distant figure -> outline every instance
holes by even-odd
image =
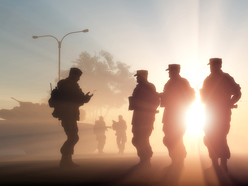
[[[94,130],[94,134],[96,135],[96,139],[98,143],[97,147],[98,151],[99,154],[103,154],[103,150],[106,142],[106,138],[105,131],[106,131],[108,130],[106,129],[111,127],[107,127],[104,120],[102,116],[101,117],[100,115],[99,120],[95,121]]]
[[[133,135],[132,142],[137,149],[137,153],[140,159],[139,166],[151,167],[150,161],[151,156],[152,158],[153,153],[152,149],[150,145],[149,138],[152,132],[153,128],[153,124],[155,120],[155,115],[157,112],[156,110],[159,104],[159,96],[154,85],[147,81],[148,71],[144,70],[138,70],[135,75],[137,79],[137,84],[135,88],[131,97],[129,97],[129,110],[133,110],[132,127],[132,131]]]
[[[186,123],[186,119],[188,111],[191,105],[195,99],[195,91],[190,85],[188,81],[180,76],[180,64],[170,64],[168,69],[165,70],[169,72],[169,78],[170,78],[164,86],[163,93],[160,94],[161,100],[161,107],[165,107],[162,121],[163,125],[163,129],[164,135],[163,141],[164,145],[168,148],[169,155],[172,161],[172,166],[176,165],[177,166],[182,166],[184,162],[184,158],[185,158],[187,154],[183,141],[183,137],[185,133],[187,128]]]
[[[230,157],[230,151],[227,142],[227,134],[229,133],[231,117],[231,108],[238,108],[235,104],[241,97],[241,89],[240,87],[229,74],[225,73],[221,70],[222,64],[222,59],[218,58],[212,58],[209,60],[210,70],[210,75],[204,80],[202,89],[200,90],[201,100],[205,104],[206,122],[204,128],[205,135],[204,138],[204,142],[208,149],[210,158],[215,169],[219,169],[218,159],[220,158],[221,162],[220,166],[224,171],[228,171],[227,165],[227,161]]]
[[[123,116],[121,115],[118,116],[119,121],[117,122],[113,120],[113,122],[112,129],[116,131],[116,137],[117,145],[119,149],[119,154],[123,154],[124,152],[125,146],[126,140],[127,142],[126,131],[127,127],[126,122],[123,118]]]
[[[89,92],[86,94],[83,93],[78,84],[79,79],[82,74],[81,70],[77,68],[71,68],[69,73],[69,77],[58,82],[57,87],[58,92],[57,97],[57,101],[54,105],[54,109],[53,116],[61,120],[61,123],[67,136],[67,140],[66,140],[61,148],[61,152],[62,156],[60,163],[60,168],[69,168],[76,167],[80,166],[76,164],[72,161],[72,155],[74,152],[74,147],[76,143],[77,143],[79,139],[78,132],[77,122],[79,119],[80,112],[79,111],[79,107],[89,102],[89,101],[93,95],[89,95]]]

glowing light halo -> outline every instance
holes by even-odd
[[[204,124],[205,118],[204,110],[204,106],[205,105],[201,104],[199,92],[199,86],[203,84],[201,83],[200,83],[197,85],[196,85],[193,83],[195,86],[196,95],[196,99],[195,101],[190,108],[187,115],[187,133],[195,135],[199,135],[203,134],[203,130],[202,129]]]
[[[204,123],[205,117],[203,109],[204,109],[204,105],[201,104],[200,101],[196,100],[191,107],[188,113],[187,118],[187,132],[188,132],[192,134],[199,134],[203,132],[202,129]]]

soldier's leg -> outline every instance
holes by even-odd
[[[123,138],[120,136],[119,150],[119,154],[123,154]]]
[[[217,169],[219,169],[219,166],[218,159],[221,158],[221,166],[226,172],[227,170],[227,159],[231,158],[230,157],[230,151],[227,143],[227,139],[226,138],[230,128],[231,127],[226,125],[222,125],[226,127],[220,127],[210,130],[212,131],[205,132],[204,141],[204,142],[208,149],[209,153],[209,157],[211,158],[213,166]]]
[[[223,170],[226,172],[228,172],[227,161],[227,159],[225,158],[221,158],[221,162],[220,166],[222,169]]]
[[[163,126],[164,137],[163,138],[163,144],[167,147],[169,155],[170,159],[171,157],[172,163],[173,164],[177,162],[177,158],[176,153],[174,149],[175,149],[175,141],[174,136],[176,136],[172,133],[174,133],[172,129],[172,128],[165,124]]]
[[[74,147],[75,145],[78,141],[79,140],[77,123],[76,120],[64,120],[63,122],[62,120],[62,125],[67,136],[67,140],[64,143],[60,150],[62,155],[61,161],[60,164],[61,167],[69,167],[76,166],[72,161],[72,155],[74,152]]]
[[[175,131],[175,135],[176,137],[175,141],[176,145],[175,143],[175,148],[174,150],[177,157],[177,159],[178,163],[183,164],[185,157],[186,159],[187,152],[185,146],[184,147],[183,137],[186,131],[186,128],[180,127],[182,128],[177,129],[177,131]]]
[[[177,144],[175,145],[175,149],[174,149],[177,159],[177,163],[181,165],[184,163],[184,159],[185,159],[187,154],[186,149],[183,142],[183,138],[182,137],[177,140]]]
[[[163,138],[163,144],[167,147],[168,151],[170,157],[173,158],[173,146],[172,141],[169,135],[165,134],[165,136]]]
[[[186,127],[176,127],[176,123],[170,126],[166,125],[163,127],[164,135],[163,142],[166,147],[167,147],[169,154],[170,157],[172,161],[172,165],[183,165],[184,161],[184,157],[185,158],[187,154],[186,149],[183,142],[183,137],[186,131]],[[180,125],[179,125],[177,126],[182,126]]]
[[[97,145],[97,149],[99,152],[99,142],[100,144],[99,136],[96,136]]]
[[[152,147],[151,147],[149,139],[153,129],[150,127],[146,127],[148,128],[144,128],[143,135],[144,133],[143,143],[141,145],[142,149],[141,156],[144,161],[150,160],[150,158],[151,158],[153,154]]]
[[[103,153],[103,151],[105,144],[106,140],[106,136],[104,135],[103,135],[99,137],[98,149],[98,153]]]
[[[62,121],[62,125],[67,136],[67,139],[63,145],[61,149],[61,153],[64,154],[71,154],[71,156],[74,152],[74,147],[76,143],[77,143],[79,139],[78,132],[77,122],[74,120],[70,121]]]
[[[132,143],[136,149],[137,150],[137,154],[139,149],[138,147],[139,143],[140,136],[139,138],[140,132],[139,127],[135,126],[132,126],[132,132],[133,134]]]
[[[120,151],[121,148],[121,137],[118,135],[116,138],[117,146]]]
[[[121,138],[121,153],[123,154],[125,149],[125,145],[127,138],[126,140],[126,135],[123,135]]]
[[[227,134],[228,134],[230,129],[230,125],[226,126],[222,131],[224,132],[220,135],[221,140],[220,138],[221,145],[221,149],[220,153],[221,163],[220,165],[222,169],[226,172],[228,172],[227,161],[230,157],[230,150],[227,143]]]
[[[209,156],[212,162],[213,167],[216,169],[218,169],[219,166],[218,161],[218,152],[217,154],[218,146],[218,139],[216,138],[216,134],[218,130],[218,128],[217,128],[219,123],[216,121],[212,119],[215,117],[210,117],[209,121],[205,124],[204,129],[205,136],[203,137],[203,141],[208,150]]]
[[[119,154],[122,154],[123,152],[123,145],[122,138],[119,134],[116,139],[117,141],[117,145],[119,150]]]
[[[151,158],[153,153],[150,145],[149,138],[151,134],[153,127],[151,126],[147,127],[133,127],[132,131],[133,133],[133,137],[132,142],[135,147],[136,147],[137,151],[137,155],[140,157],[141,163],[143,162],[150,161],[150,157]]]
[[[207,133],[205,133],[205,135],[203,139],[204,139],[204,143],[208,150],[210,159],[211,159],[213,167],[216,168],[220,167],[219,166],[218,162],[218,158],[216,150],[216,142],[217,144],[216,138],[213,134],[211,135]]]

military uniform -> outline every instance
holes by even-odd
[[[82,73],[78,68],[71,68],[69,77],[58,82],[57,86],[60,92],[60,99],[59,103],[55,106],[54,112],[53,114],[60,120],[65,132],[67,136],[67,140],[64,143],[60,150],[62,155],[62,158],[60,164],[61,167],[69,167],[74,165],[72,162],[71,157],[74,152],[74,148],[75,144],[79,141],[78,130],[77,122],[79,119],[79,114],[80,116],[79,107],[81,106],[85,103],[89,102],[89,101],[91,97],[87,94],[85,95],[80,88],[77,82]]]
[[[97,147],[98,151],[98,153],[103,153],[103,151],[106,141],[106,137],[105,132],[107,129],[107,128],[102,116],[100,116],[100,119],[96,121],[95,120],[94,131],[95,136],[96,134],[96,139],[98,143]]]
[[[152,149],[150,145],[149,138],[152,132],[155,119],[156,110],[159,104],[159,97],[155,87],[153,84],[148,82],[147,79],[148,72],[144,70],[139,70],[135,76],[137,76],[137,82],[140,77],[143,80],[139,81],[133,92],[132,97],[129,97],[130,104],[129,105],[129,110],[133,110],[132,125],[132,131],[133,135],[132,142],[135,147],[136,147],[138,156],[140,157],[141,163],[149,161],[153,154]]]
[[[225,73],[221,70],[217,73],[212,73],[204,80],[202,89],[200,90],[201,96],[202,101],[205,105],[206,121],[204,127],[205,136],[204,137],[204,142],[208,149],[210,158],[213,160],[220,158],[224,160],[230,158],[230,151],[227,142],[227,135],[230,129],[231,114],[231,110],[234,106],[234,103],[238,101],[241,96],[240,87],[229,74]],[[220,70],[222,61],[218,58],[211,58],[209,64],[213,66],[212,68],[217,65]],[[235,97],[235,101],[230,100]]]
[[[117,122],[114,121],[113,125],[112,126],[113,130],[117,131],[116,132],[116,139],[117,145],[119,149],[119,153],[122,154],[123,154],[125,148],[125,144],[127,140],[126,134],[127,124],[126,126],[126,121],[124,120],[123,119],[121,115],[119,117],[119,121]]]
[[[195,92],[193,88],[191,88],[189,82],[184,78],[179,75],[180,69],[180,65],[176,64],[171,64],[167,70],[172,71],[176,70],[176,77],[171,77],[167,82],[164,87],[164,91],[160,94],[161,98],[161,107],[165,107],[162,121],[163,125],[163,129],[164,135],[163,141],[164,145],[168,148],[169,155],[172,159],[172,163],[179,161],[183,161],[187,153],[183,141],[183,137],[185,133],[187,128],[186,123],[186,119],[188,110],[195,98]]]

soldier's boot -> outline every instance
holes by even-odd
[[[171,157],[171,165],[174,166],[177,164],[177,157]]]
[[[59,163],[60,168],[66,168],[64,169],[71,168],[75,168],[80,167],[79,165],[74,163],[72,160],[72,155],[62,155],[61,159],[60,164]]]
[[[71,162],[70,163],[70,159],[69,155],[63,155],[62,153],[62,155],[59,166],[61,168],[68,168],[68,166],[69,166]]]
[[[98,149],[98,154],[103,155],[104,154],[103,149]]]
[[[72,161],[72,156],[70,156],[70,164],[71,168],[77,168],[81,166],[77,164]]]
[[[228,170],[227,163],[227,159],[225,158],[221,158],[221,162],[220,166],[224,172],[225,171],[227,174]]]
[[[184,158],[180,157],[177,159],[177,166],[181,168],[184,166]]]
[[[151,168],[151,165],[150,158],[140,158],[140,161],[138,165],[137,164],[138,167],[147,168]]]
[[[124,149],[123,148],[119,148],[119,154],[124,154]]]

